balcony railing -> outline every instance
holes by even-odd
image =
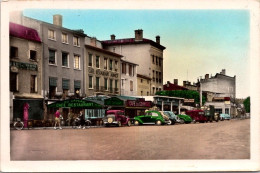
[[[94,86],[94,91],[96,92],[111,93],[118,94],[119,92],[119,88],[113,88],[107,87],[107,88],[103,86]]]

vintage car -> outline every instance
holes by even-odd
[[[164,119],[162,114],[158,111],[147,111],[146,110],[145,115],[142,115],[134,117],[134,125],[150,124],[154,124],[158,125],[167,124],[168,122],[168,121]]]
[[[187,124],[192,122],[193,121],[191,117],[189,115],[183,114],[178,114],[177,117],[181,120],[179,122],[182,124],[186,123]]]
[[[220,114],[220,120],[222,121],[226,120],[230,120],[231,118],[229,114],[222,114],[224,113]]]
[[[190,116],[193,120],[194,123],[198,122],[203,123],[208,121],[208,119],[205,115],[204,111],[202,110],[188,110],[190,111],[186,111],[186,114]]]
[[[169,118],[168,123],[170,125],[174,125],[177,121],[178,123],[180,119],[171,111],[163,111],[164,114]]]
[[[116,126],[121,127],[119,126],[126,125],[131,126],[131,122],[129,118],[125,116],[124,111],[120,110],[109,110],[106,112],[106,116],[103,118],[103,122],[105,127],[112,126]]]

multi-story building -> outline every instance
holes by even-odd
[[[101,43],[96,38],[92,38],[86,37],[85,40],[86,45],[85,46],[85,56],[86,54],[85,67],[86,71],[85,76],[86,95],[88,96],[97,95],[120,95],[121,87],[121,65],[120,67],[121,62],[121,58],[122,56],[113,52],[107,51],[109,50],[102,49]]]
[[[169,81],[167,81],[167,83],[163,85],[163,90],[166,90],[170,91],[175,90],[189,90],[187,88],[182,86],[178,85],[178,79],[174,79],[174,83],[172,83]]]
[[[13,118],[23,118],[24,107],[30,106],[30,110],[29,119],[42,119],[43,106],[42,85],[42,45],[41,40],[36,30],[14,23],[9,23],[10,35],[10,92],[11,97],[10,102],[10,109],[11,113],[10,119],[12,122]]]
[[[143,30],[135,30],[135,38],[119,39],[115,39],[115,35],[111,35],[111,40],[102,41],[103,48],[119,54],[123,55],[126,61],[134,62],[139,65],[137,68],[137,76],[138,80],[137,85],[137,95],[154,95],[158,91],[163,90],[163,50],[166,48],[160,44],[160,37],[156,35],[156,42],[149,39],[143,38]],[[149,84],[144,85],[141,81],[148,80]]]
[[[132,62],[127,61],[123,59],[121,59],[121,95],[126,96],[133,96],[137,95],[137,64],[136,64]]]
[[[233,117],[236,116],[236,109],[235,105],[236,93],[236,76],[232,77],[226,75],[226,71],[224,68],[221,72],[216,74],[215,76],[209,77],[209,73],[205,75],[205,79],[200,79],[198,85],[207,99],[207,101],[205,104],[206,106],[213,105],[215,106],[215,111],[219,113],[225,113],[229,114]]]

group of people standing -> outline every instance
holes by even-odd
[[[58,125],[58,129],[62,129],[61,125],[61,121],[63,118],[63,117],[60,112],[59,109],[55,112],[54,117],[55,115],[55,123],[54,128],[56,131]],[[81,110],[77,118],[79,118],[79,120],[80,126],[77,128],[82,128],[82,126],[84,130],[85,128],[85,120],[83,114],[83,113]],[[74,113],[73,115],[72,110],[70,110],[68,114],[68,124],[69,126],[73,124],[72,123],[74,119]]]

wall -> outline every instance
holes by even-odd
[[[129,63],[125,62],[126,64],[126,74],[122,74],[121,72],[121,95],[128,96],[133,96],[137,95],[137,66],[132,64],[134,67],[134,74],[133,76],[129,76]],[[130,90],[130,81],[133,81],[133,91]],[[121,64],[121,70],[122,68],[122,62]]]

